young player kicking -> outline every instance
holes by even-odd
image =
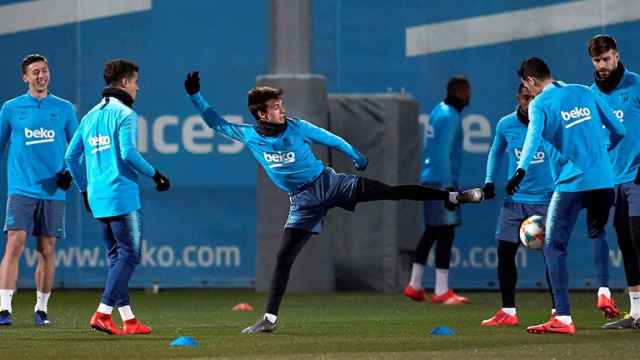
[[[546,323],[526,328],[531,333],[556,333],[575,334],[575,325],[571,317],[568,285],[567,250],[569,238],[579,212],[586,208],[591,237],[597,237],[604,229],[614,197],[613,186],[613,173],[604,140],[601,135],[603,125],[610,130],[610,149],[614,148],[625,134],[625,129],[615,117],[611,108],[585,86],[564,83],[554,80],[546,63],[539,58],[533,57],[523,61],[518,72],[522,82],[536,97],[529,105],[529,124],[521,156],[516,170],[506,187],[507,193],[512,195],[517,191],[533,161],[543,138],[551,146],[550,161],[555,188],[548,210],[544,251],[557,310],[556,316]]]
[[[539,215],[545,217],[554,189],[547,149],[541,144],[537,151],[531,166],[517,193],[506,198],[499,215],[496,236],[498,243],[498,266],[497,270],[502,298],[502,308],[492,317],[481,322],[482,326],[517,325],[519,321],[516,310],[515,296],[517,280],[516,254],[519,248],[519,229],[522,222],[533,215]],[[529,123],[528,108],[533,96],[527,88],[520,84],[516,98],[518,103],[516,111],[502,118],[497,124],[495,138],[488,156],[487,173],[484,188],[485,199],[495,198],[495,175],[505,153],[508,157],[509,173],[514,172],[519,159]],[[608,287],[609,274],[608,267],[609,248],[606,239],[606,234],[603,232],[593,240],[594,256],[600,287],[598,291],[598,307],[608,319],[618,315],[619,311],[615,306]],[[552,315],[556,312],[552,294]],[[548,274],[545,270],[548,285],[551,290]]]
[[[85,206],[99,222],[109,257],[109,269],[102,298],[97,310],[91,318],[89,324],[93,329],[115,335],[149,334],[152,329],[136,319],[130,305],[129,292],[129,281],[140,260],[142,229],[141,203],[137,181],[138,173],[154,179],[157,191],[167,191],[170,186],[169,180],[161,174],[141,156],[136,147],[138,116],[132,107],[137,95],[138,66],[126,60],[113,60],[104,65],[104,78],[107,86],[103,91],[101,101],[84,116],[76,133],[69,144],[65,158],[75,181],[83,196]],[[115,324],[111,315],[115,306],[118,310],[123,321],[122,330]]]
[[[419,201],[438,200],[446,202],[450,205],[469,202],[480,202],[483,194],[479,188],[459,193],[416,185],[391,186],[377,181],[349,174],[339,174],[316,158],[310,147],[311,143],[324,145],[339,151],[353,159],[356,169],[364,170],[368,163],[367,158],[343,139],[304,120],[286,117],[281,90],[268,87],[253,88],[248,95],[248,106],[258,125],[236,124],[225,121],[205,100],[200,91],[200,81],[198,71],[187,74],[184,87],[207,124],[216,131],[245,144],[276,186],[289,194],[291,203],[273,276],[264,317],[255,324],[243,330],[243,333],[270,332],[275,331],[278,324],[278,310],[284,295],[292,266],[297,255],[312,235],[320,231],[323,218],[332,207],[339,207],[353,211],[359,202],[406,199]]]

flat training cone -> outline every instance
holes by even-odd
[[[250,304],[246,303],[237,303],[232,309],[233,311],[242,312],[249,312],[254,311],[253,307]]]
[[[195,347],[199,345],[199,342],[195,339],[191,337],[187,336],[180,336],[170,343],[171,348],[172,347]]]
[[[430,331],[429,335],[444,336],[453,336],[454,334],[453,330],[448,327],[444,326],[439,326],[434,328]]]

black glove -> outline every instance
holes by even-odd
[[[163,192],[169,190],[170,186],[170,182],[168,178],[163,175],[157,170],[156,169],[153,179],[156,184],[156,190],[160,192]]]
[[[68,170],[64,170],[56,174],[56,185],[60,188],[65,191],[67,191],[71,185],[73,179],[69,171]]]
[[[523,169],[519,168],[518,168],[513,176],[508,181],[508,183],[506,187],[506,191],[509,195],[513,195],[519,188],[519,186],[523,179],[525,175],[525,171]]]
[[[368,163],[369,162],[367,157],[363,156],[362,157],[362,158],[357,161],[354,161],[354,165],[357,171],[363,171],[367,169]]]
[[[445,209],[449,210],[450,211],[455,211],[458,205],[452,202],[447,198],[445,201],[444,205]],[[445,188],[445,190],[451,193],[452,192],[458,192],[458,190],[453,187],[449,187]]]
[[[199,92],[200,90],[200,84],[199,71],[195,71],[193,72],[189,72],[186,79],[184,83],[184,86],[186,91],[189,95],[193,95]]]
[[[636,185],[640,185],[640,168],[638,168],[638,171],[635,179],[634,182]]]
[[[92,211],[89,204],[88,198],[88,194],[86,191],[82,191],[81,194],[83,198],[83,203],[86,210],[91,214],[92,214]]]
[[[488,182],[483,186],[482,190],[484,194],[484,198],[487,199],[491,199],[495,198],[496,195],[495,190],[495,184],[490,182]]]

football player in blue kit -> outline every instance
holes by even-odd
[[[549,157],[555,187],[547,213],[544,253],[551,282],[557,312],[555,317],[546,323],[526,328],[531,333],[554,333],[575,334],[576,328],[571,316],[568,286],[569,280],[567,261],[569,238],[579,212],[583,209],[587,210],[589,237],[594,238],[601,235],[608,220],[608,215],[614,199],[613,183],[613,172],[602,133],[603,124],[610,132],[608,149],[614,149],[626,134],[624,127],[615,117],[611,108],[587,87],[581,85],[567,84],[554,79],[547,64],[541,58],[533,57],[522,62],[518,74],[523,84],[536,96],[529,106],[529,124],[521,156],[514,174],[508,182],[506,189],[509,195],[513,195],[518,189],[531,165],[543,139],[550,146]]]
[[[0,153],[9,144],[7,163],[8,194],[4,229],[7,239],[5,251],[0,268],[0,325],[12,325],[12,300],[18,276],[19,260],[28,237],[32,234],[37,240],[38,263],[35,274],[36,295],[35,322],[37,326],[49,325],[48,302],[53,285],[55,269],[55,250],[56,240],[65,237],[65,191],[70,187],[72,179],[64,164],[65,147],[78,126],[75,107],[68,101],[51,94],[49,90],[50,74],[47,58],[38,54],[26,56],[22,63],[22,76],[29,89],[26,93],[4,103],[0,112]]]
[[[459,193],[417,185],[392,186],[373,180],[349,174],[339,174],[316,158],[311,149],[310,143],[320,144],[339,151],[351,158],[357,170],[364,170],[368,163],[367,158],[343,139],[302,119],[287,117],[282,100],[282,91],[271,87],[255,87],[248,94],[248,109],[257,121],[257,125],[235,124],[226,121],[207,103],[200,91],[200,80],[198,71],[187,74],[185,89],[207,125],[216,131],[243,143],[264,169],[276,187],[289,194],[291,205],[282,238],[282,244],[278,253],[264,317],[251,326],[244,329],[242,333],[271,332],[276,330],[278,323],[278,311],[285,292],[292,265],[299,252],[314,233],[318,233],[321,229],[323,219],[330,208],[337,207],[353,211],[357,203],[370,201],[407,199],[420,201],[429,200],[440,200],[451,206],[461,203],[482,201],[482,189],[474,189]]]
[[[630,311],[623,319],[602,325],[604,329],[615,329],[640,328],[640,141],[637,136],[640,131],[640,75],[625,68],[620,58],[615,39],[607,35],[597,35],[590,40],[587,46],[594,69],[594,83],[591,87],[592,91],[610,105],[616,117],[625,127],[628,135],[609,154],[612,162],[615,188],[615,201],[613,219],[613,224],[617,234],[618,244],[622,254],[630,301]]]

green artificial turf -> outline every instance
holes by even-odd
[[[135,314],[154,329],[153,335],[118,337],[89,331],[87,324],[99,301],[99,293],[92,291],[55,291],[50,301],[49,314],[54,324],[48,328],[37,328],[32,324],[34,295],[31,291],[22,291],[14,297],[14,325],[0,328],[0,359],[25,358],[83,358],[104,359],[129,358],[272,358],[413,359],[547,359],[634,358],[638,351],[640,330],[604,331],[598,328],[605,321],[593,306],[594,296],[593,292],[577,292],[572,294],[574,320],[578,329],[577,335],[531,335],[525,332],[525,326],[547,321],[549,314],[548,294],[540,292],[527,292],[518,294],[520,326],[508,328],[483,328],[478,324],[497,310],[500,296],[496,293],[476,292],[462,293],[469,296],[473,304],[461,306],[449,306],[413,303],[399,295],[358,293],[287,295],[280,314],[280,328],[273,334],[242,335],[240,330],[254,322],[262,313],[265,295],[246,291],[212,290],[203,291],[175,290],[155,294],[135,292],[131,295]],[[192,336],[201,343],[197,348],[170,348],[169,343],[178,336]],[[455,333],[453,337],[430,336],[428,331],[437,326],[449,326]],[[230,310],[238,302],[249,302],[257,311],[240,313]],[[624,293],[615,293],[616,298],[624,310],[629,306]]]

